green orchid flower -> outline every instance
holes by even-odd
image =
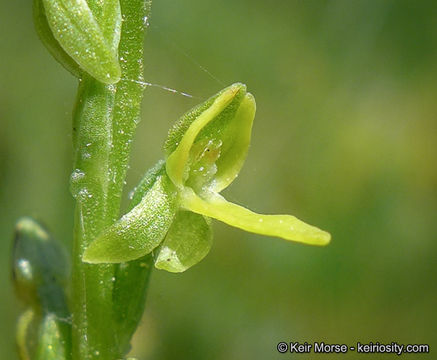
[[[289,215],[263,215],[255,213],[241,206],[229,202],[218,193],[226,188],[237,177],[247,155],[256,107],[254,97],[246,91],[245,85],[238,83],[228,87],[184,115],[170,131],[164,147],[167,160],[158,162],[146,175],[136,190],[131,205],[131,210],[112,226],[105,230],[86,250],[82,260],[91,263],[116,263],[134,260],[154,251],[155,259],[155,267],[172,272],[182,272],[202,260],[210,249],[212,240],[211,217],[235,227],[251,232],[285,239],[313,245],[327,245],[330,240],[330,234]]]

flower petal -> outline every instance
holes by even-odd
[[[155,263],[155,268],[166,270],[170,272],[182,272],[186,270],[201,261],[208,253],[211,247],[212,241],[212,230],[210,225],[210,221],[203,216],[187,211],[179,211],[168,233],[159,250]]]
[[[251,93],[247,93],[243,99],[238,109],[234,119],[224,128],[220,137],[223,143],[220,156],[216,162],[217,168],[217,172],[211,187],[211,191],[219,192],[225,188],[236,178],[242,167],[246,158],[251,138],[252,126],[255,115],[256,107],[255,100]]]
[[[205,109],[191,124],[186,130],[176,148],[169,156],[166,161],[167,165],[167,172],[170,178],[177,187],[183,187],[184,176],[189,158],[191,148],[196,138],[206,125],[214,119],[228,106],[243,87],[241,84],[234,84],[221,93],[213,102],[210,106]]]
[[[115,263],[124,262],[136,259],[149,253],[160,244],[169,229],[177,210],[176,193],[174,188],[167,176],[165,174],[157,177],[155,182],[151,189],[145,194],[140,203],[113,225],[106,230],[95,240],[90,245],[86,250],[83,257],[83,261],[90,263]]]
[[[202,215],[214,218],[230,225],[247,231],[264,235],[279,237],[288,240],[314,245],[327,245],[330,241],[330,234],[315,227],[307,224],[293,216],[287,215],[263,215],[255,213],[241,206],[228,202],[224,198],[217,194],[213,194],[207,199],[203,199],[194,193],[191,188],[185,188],[180,196],[181,206],[186,209]]]

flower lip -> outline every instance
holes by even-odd
[[[220,195],[216,193],[211,193],[207,196],[203,197],[199,196],[191,188],[185,188],[180,195],[181,206],[185,209],[201,215],[213,218],[235,227],[254,233],[270,236],[278,237],[283,239],[313,245],[323,246],[328,244],[331,239],[330,234],[304,222],[291,215],[270,215],[258,214],[236,204],[229,202]]]

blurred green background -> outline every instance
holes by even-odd
[[[135,355],[144,360],[203,359],[243,359],[308,358],[291,354],[279,355],[275,345],[280,341],[321,341],[350,344],[370,341],[430,344],[432,353],[437,345],[437,235],[437,1],[354,0],[307,1],[261,0],[187,1],[155,0],[146,47],[145,80],[192,94],[192,99],[154,87],[146,89],[142,119],[135,142],[127,188],[132,188],[149,166],[162,156],[161,145],[171,124],[188,109],[232,82],[243,81],[256,98],[258,107],[250,152],[244,169],[224,196],[254,210],[267,213],[290,213],[331,232],[333,240],[327,248],[310,247],[246,233],[215,222],[215,244],[208,258],[181,276],[157,271],[153,275],[143,324],[135,339]],[[75,96],[76,81],[44,50],[33,29],[30,0],[0,2],[0,264],[0,359],[14,359],[14,322],[22,308],[15,299],[10,282],[9,257],[14,222],[20,215],[31,215],[43,220],[59,239],[70,245],[72,229],[73,202],[67,188],[71,166],[71,112]],[[357,358],[355,353],[340,356],[328,355],[322,359]],[[403,355],[410,359],[428,358],[432,355]]]

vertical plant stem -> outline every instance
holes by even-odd
[[[122,72],[122,78],[117,84],[113,114],[113,126],[112,130],[113,142],[113,148],[110,154],[110,172],[111,180],[109,184],[110,193],[114,198],[111,204],[117,209],[113,211],[118,216],[122,192],[127,171],[132,142],[140,116],[141,104],[145,87],[143,74],[144,68],[143,64],[144,46],[144,41],[151,4],[151,0],[121,0],[120,2],[123,22],[119,50],[119,59]]]
[[[115,319],[119,319],[118,314],[114,314],[114,305],[113,290],[116,279],[117,270],[115,265],[90,265],[82,262],[82,256],[85,249],[103,229],[113,223],[119,217],[121,197],[127,171],[131,144],[140,115],[140,109],[143,91],[143,44],[150,7],[150,0],[121,0],[121,8],[123,21],[119,49],[119,59],[122,71],[122,80],[115,85],[105,85],[87,76],[80,82],[76,107],[73,118],[73,141],[75,157],[75,164],[71,180],[71,190],[76,201],[73,259],[72,305],[73,321],[73,360],[97,359],[112,360],[122,357],[126,348],[125,339],[123,344],[119,344],[121,326]],[[123,280],[132,282],[134,275],[128,278]]]
[[[116,346],[112,331],[112,293],[114,269],[112,265],[101,265],[95,266],[83,263],[82,258],[83,252],[92,240],[107,226],[111,224],[113,216],[110,211],[108,191],[109,187],[108,173],[110,168],[109,161],[112,139],[112,113],[115,91],[114,86],[102,84],[86,75],[79,85],[78,98],[74,118],[74,124],[77,134],[74,138],[75,152],[75,164],[71,180],[71,191],[76,200],[73,258],[73,269],[72,292],[73,334],[72,338],[73,348],[73,359],[114,359],[116,354],[114,350]]]
[[[111,193],[118,197],[114,199],[113,203],[119,210],[121,199],[122,189],[125,180],[132,140],[139,120],[141,103],[145,87],[143,73],[144,40],[151,8],[151,0],[120,0],[123,21],[119,53],[120,64],[122,71],[122,78],[117,85],[117,92],[115,97],[113,131],[113,151],[110,158],[112,180],[110,183]],[[151,271],[151,257],[123,264],[115,264],[115,282],[113,292],[114,328],[119,346],[120,353],[124,354],[129,348],[129,342],[141,318],[144,308],[146,292]]]

